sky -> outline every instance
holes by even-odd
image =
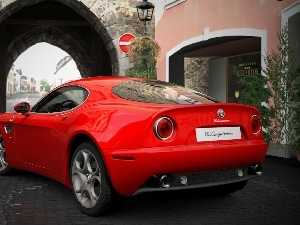
[[[69,54],[57,47],[44,42],[38,43],[32,46],[22,53],[17,59],[14,63],[16,69],[22,69],[22,75],[35,78],[37,80],[46,79],[51,84],[53,81],[53,75],[56,70],[57,63],[62,59]]]

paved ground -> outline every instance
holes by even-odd
[[[135,197],[128,200],[123,209],[114,214],[103,217],[90,217],[81,213],[78,209],[73,198],[70,190],[58,183],[40,176],[25,172],[20,172],[10,176],[0,177],[0,224],[38,224],[60,224],[64,225],[73,224],[126,225],[245,225],[300,225],[300,163],[294,159],[287,159],[267,157],[264,166],[264,175],[248,182],[246,188],[230,196],[222,197],[210,197],[199,194],[191,196],[173,194],[171,199],[161,199],[156,195]]]

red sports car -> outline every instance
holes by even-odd
[[[120,198],[132,196],[145,192],[164,191],[210,187],[215,188],[219,194],[229,194],[243,188],[248,180],[260,175],[268,144],[262,138],[262,126],[260,114],[256,108],[240,104],[221,103],[206,95],[177,85],[161,81],[123,77],[94,77],[69,82],[51,91],[32,107],[26,101],[15,105],[15,113],[0,113],[0,175],[7,175],[12,168],[30,171],[49,177],[71,188],[81,210],[88,215],[96,216],[115,209],[120,204]]]

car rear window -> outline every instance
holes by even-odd
[[[168,104],[193,104],[212,103],[218,101],[206,95],[196,91],[171,83],[161,81],[147,80],[136,80],[130,81],[122,82],[116,85],[112,88],[112,92],[117,96],[124,99],[136,101],[149,103]]]

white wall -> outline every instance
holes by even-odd
[[[80,73],[75,62],[71,57],[63,66],[58,69],[54,75],[54,83],[53,88],[58,86],[69,81],[74,80],[81,78],[81,77]]]

